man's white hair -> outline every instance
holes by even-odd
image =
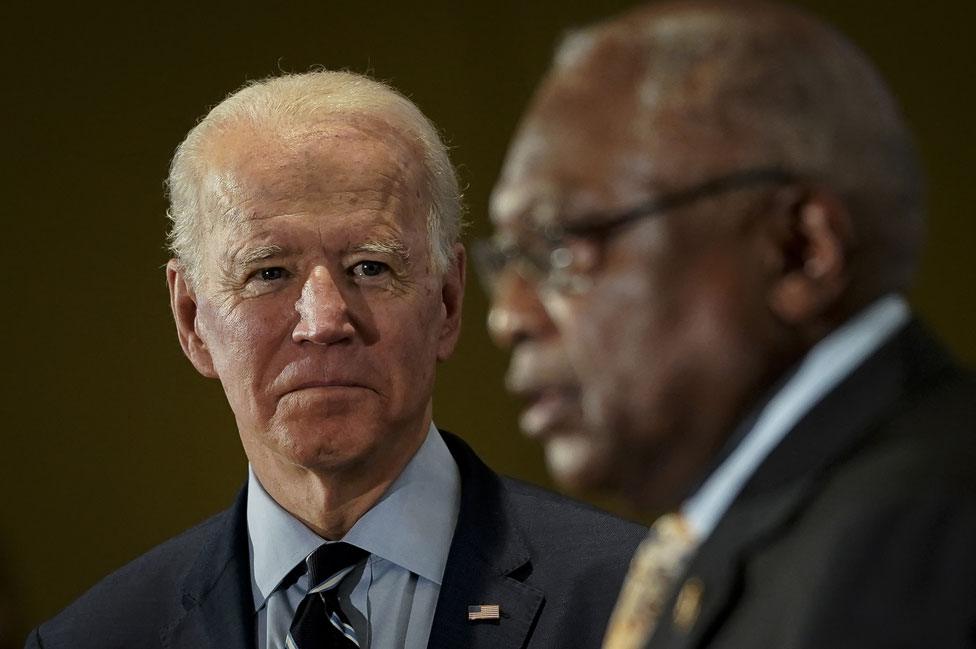
[[[422,154],[426,194],[429,200],[427,219],[428,242],[431,264],[435,272],[442,273],[448,269],[453,256],[453,247],[460,235],[462,212],[458,180],[445,146],[433,124],[410,100],[388,85],[356,73],[322,70],[283,75],[250,82],[215,106],[187,135],[177,148],[171,164],[167,182],[171,228],[168,234],[170,250],[183,266],[191,283],[198,283],[203,237],[213,225],[212,205],[217,197],[209,196],[205,181],[212,162],[208,157],[208,146],[214,136],[224,130],[246,125],[259,129],[300,128],[337,115],[378,120],[394,128],[409,142],[416,143]]]

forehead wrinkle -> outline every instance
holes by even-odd
[[[257,184],[246,195],[244,186],[238,184],[236,196],[230,195],[225,198],[223,215],[227,223],[241,225],[283,215],[332,211],[352,213],[365,211],[388,212],[404,219],[413,215],[410,170],[398,162],[395,169],[379,171],[366,175],[358,174],[356,165],[338,169],[335,174],[311,171],[312,165],[299,165],[299,173],[272,174],[270,181]],[[295,167],[287,164],[284,169]]]
[[[331,216],[341,220],[362,215],[370,217],[363,225],[365,235],[378,224],[394,232],[392,237],[381,231],[376,241],[358,246],[362,251],[386,254],[409,264],[410,255],[397,230],[425,217],[421,204],[425,193],[422,164],[412,146],[401,136],[381,139],[378,133],[346,125],[329,125],[333,128],[296,133],[283,139],[280,133],[260,134],[240,140],[226,139],[214,156],[207,179],[211,218],[210,231],[223,230],[230,236],[229,245],[217,253],[226,269],[236,269],[260,260],[271,252],[271,248],[248,250],[248,243],[268,233],[259,223],[282,216]],[[320,246],[339,254],[334,241],[331,245],[320,236]],[[268,147],[255,146],[257,137],[262,137]],[[339,157],[330,150],[349,151]],[[341,246],[349,249],[355,238]],[[342,148],[353,144],[352,150]]]
[[[207,220],[204,225],[207,232],[211,234],[221,225],[241,220],[239,216],[242,206],[249,201],[248,197],[243,196],[243,187],[237,176],[233,171],[216,167],[211,165],[204,176],[199,189],[200,202],[202,209],[199,218]]]
[[[405,196],[421,199],[427,190],[426,177],[427,170],[424,164],[425,152],[419,140],[411,131],[377,116],[352,114],[324,120],[305,133],[306,148],[314,146],[313,142],[329,137],[337,139],[357,139],[365,143],[380,143],[387,154],[389,164],[378,173],[391,182],[391,187],[401,186]]]
[[[344,115],[315,122],[279,125],[269,131],[256,129],[256,125],[244,123],[231,128],[209,144],[210,167],[203,189],[214,214],[226,221],[258,220],[269,215],[248,208],[255,201],[264,208],[280,201],[295,201],[325,199],[349,202],[350,207],[368,206],[382,209],[399,199],[407,203],[423,199],[426,187],[421,153],[407,135],[385,123],[372,118]],[[331,151],[346,146],[354,147],[339,159]],[[364,165],[370,174],[360,173]]]
[[[311,131],[298,138],[290,155],[286,155],[280,170],[293,168],[297,162],[299,171],[305,170],[304,174],[281,174],[286,184],[289,178],[298,182],[287,187],[288,191],[335,194],[334,185],[345,185],[341,191],[376,194],[380,199],[380,204],[385,205],[399,192],[404,197],[410,197],[415,193],[419,194],[420,186],[412,187],[420,180],[416,172],[420,159],[407,141],[399,134],[384,136],[353,124],[345,124],[321,131]],[[324,174],[321,164],[333,141],[352,143],[361,147],[349,157],[329,161]],[[360,167],[368,158],[370,175],[362,175]]]

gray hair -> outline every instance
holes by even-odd
[[[316,122],[324,117],[337,115],[378,120],[392,126],[409,142],[415,142],[421,150],[428,201],[427,228],[430,261],[435,272],[443,274],[449,267],[462,225],[462,203],[456,172],[450,161],[446,147],[433,124],[409,99],[387,84],[356,73],[324,70],[318,70],[307,73],[282,75],[250,82],[228,96],[199,121],[177,148],[171,164],[167,181],[169,204],[167,215],[171,223],[168,240],[170,250],[183,266],[191,283],[199,281],[200,247],[208,228],[206,216],[212,198],[203,184],[209,170],[208,145],[216,133],[243,124],[258,127],[292,127]]]

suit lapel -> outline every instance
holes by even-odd
[[[789,520],[811,490],[806,481],[799,481],[777,492],[771,492],[735,504],[693,559],[683,580],[676,590],[670,606],[666,607],[657,632],[649,646],[655,648],[683,649],[707,645],[707,640],[731,609],[743,578],[745,562],[751,551],[759,547]],[[690,605],[683,601],[682,590],[694,583],[700,596],[691,612],[679,610]]]
[[[242,490],[233,506],[223,514],[211,535],[201,547],[197,560],[185,578],[182,597],[185,614],[163,631],[162,646],[172,649],[255,649],[255,620],[253,609],[246,524],[246,490]]]
[[[461,478],[461,506],[436,609],[428,646],[432,648],[449,647],[464,647],[468,649],[517,649],[524,646],[544,599],[544,593],[521,580],[531,572],[531,558],[519,532],[511,524],[505,514],[504,489],[497,476],[484,465],[464,442],[449,433],[442,433],[458,465]],[[500,609],[500,620],[468,621],[468,605],[497,604]]]
[[[449,433],[442,434],[459,468],[462,492],[459,518],[451,546],[428,643],[430,648],[461,647],[468,649],[517,649],[524,646],[544,600],[544,593],[522,580],[531,572],[531,558],[520,533],[512,526],[505,513],[504,488],[496,474],[486,467],[464,442]],[[162,631],[162,645],[168,649],[255,649],[256,643],[246,524],[246,492],[242,491],[233,507],[221,516],[184,581],[183,602],[185,613]],[[468,605],[497,604],[500,610],[500,620],[468,621]]]
[[[648,647],[655,649],[683,649],[705,645],[734,606],[735,594],[741,582],[746,559],[782,530],[816,491],[818,480],[827,469],[857,448],[914,383],[930,381],[938,373],[951,366],[949,359],[917,322],[913,322],[870,357],[805,416],[760,466],[690,564],[684,584],[694,581],[701,592],[691,624],[681,629],[672,618],[681,618],[674,606],[681,608],[681,585],[676,593]]]

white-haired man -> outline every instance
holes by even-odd
[[[192,130],[177,151],[169,174],[172,259],[166,267],[172,308],[182,349],[199,373],[221,381],[250,464],[248,484],[232,508],[152,551],[103,581],[27,640],[31,647],[275,649],[321,647],[504,647],[597,647],[629,554],[639,540],[640,528],[493,474],[461,440],[431,426],[435,364],[450,357],[459,333],[466,255],[458,239],[460,206],[456,176],[434,128],[412,103],[383,84],[349,73],[317,72],[279,77],[249,85],[226,99]]]

